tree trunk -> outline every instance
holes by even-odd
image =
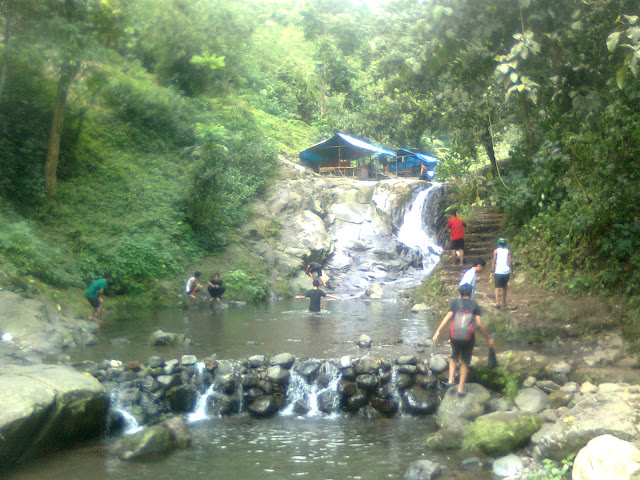
[[[69,88],[78,71],[78,66],[67,64],[62,71],[58,83],[56,95],[56,100],[49,139],[44,171],[45,189],[49,197],[53,197],[57,189],[57,169],[59,157],[60,144],[62,136],[62,131],[64,123],[64,115]]]
[[[491,131],[489,125],[487,125],[485,131],[481,136],[481,140],[482,144],[491,163],[494,173],[498,173],[497,170],[497,164],[491,135]]]
[[[9,42],[10,32],[10,28],[9,15],[7,11],[5,21],[5,25],[3,42],[2,57],[2,68],[0,72],[0,102],[2,99],[3,93],[6,82],[7,74],[8,71],[7,48]]]

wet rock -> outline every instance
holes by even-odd
[[[109,400],[105,388],[94,378],[67,366],[47,365],[21,366],[17,365],[0,365],[0,389],[3,407],[0,411],[0,466],[7,468],[23,460],[45,452],[59,449],[96,436],[100,433],[106,420]]]
[[[395,363],[398,365],[410,365],[414,366],[417,365],[418,361],[417,357],[414,355],[404,355],[397,358]]]
[[[261,366],[265,363],[265,356],[263,355],[253,355],[248,358],[249,363],[252,368],[257,368]]]
[[[485,388],[478,384],[468,382],[465,386],[467,393],[465,397],[459,397],[456,388],[449,388],[445,394],[437,410],[436,421],[440,428],[462,427],[484,413],[486,405],[490,398],[490,394]]]
[[[295,361],[295,357],[289,353],[284,353],[276,355],[269,360],[269,364],[273,366],[279,366],[285,369],[288,369],[292,367]]]
[[[478,457],[468,457],[460,462],[460,468],[463,470],[479,470],[485,467],[485,463],[482,458]]]
[[[192,343],[182,334],[178,334],[167,332],[162,331],[164,330],[157,330],[151,334],[149,340],[149,344],[153,346],[177,346],[185,344]]]
[[[399,390],[404,390],[414,385],[415,381],[414,377],[410,375],[404,374],[398,374],[396,378],[396,388]]]
[[[378,385],[378,381],[375,375],[367,374],[364,374],[357,376],[356,381],[357,386],[362,389],[369,391],[373,391]]]
[[[370,348],[372,344],[372,340],[368,335],[364,334],[363,334],[358,338],[357,345],[361,348]]]
[[[344,397],[349,397],[355,394],[357,390],[357,384],[353,381],[348,381],[343,378],[343,379],[339,381],[337,388],[337,392]]]
[[[241,375],[240,378],[240,384],[245,388],[249,388],[257,386],[259,381],[260,381],[260,377],[258,375],[252,373],[250,374]]]
[[[180,364],[180,362],[176,359],[172,359],[167,361],[164,365],[164,373],[167,375],[172,375]]]
[[[463,434],[463,430],[460,428],[449,428],[445,429],[441,429],[427,436],[425,446],[428,450],[439,451],[449,451],[460,450],[462,446]]]
[[[268,379],[278,384],[284,384],[288,382],[290,376],[290,372],[286,369],[278,365],[268,367],[267,373]]]
[[[429,306],[423,303],[419,303],[421,304],[415,304],[411,309],[412,312],[423,312],[429,310]]]
[[[220,375],[214,378],[214,383],[216,390],[228,395],[234,394],[235,390],[235,385],[234,376],[231,374],[227,374],[225,375]]]
[[[552,408],[556,409],[565,406],[569,405],[574,395],[571,393],[559,390],[558,391],[552,392],[549,396],[549,404]]]
[[[211,372],[215,371],[219,365],[219,362],[213,358],[209,357],[208,357],[203,360],[203,361],[205,368],[206,371]]]
[[[531,413],[538,413],[549,407],[549,396],[537,387],[523,389],[518,393],[514,400],[514,402],[520,411]]]
[[[159,375],[156,379],[160,387],[164,389],[168,389],[172,387],[180,384],[181,380],[181,376],[173,374],[175,375]]]
[[[210,396],[207,400],[207,413],[214,415],[228,415],[236,412],[237,402],[236,398],[232,396],[220,393]]]
[[[193,436],[181,418],[177,417],[171,417],[162,421],[161,425],[169,431],[172,445],[177,448],[185,448],[190,446],[193,442]]]
[[[130,460],[168,452],[172,449],[171,437],[169,430],[159,425],[154,425],[128,436],[121,437],[115,448],[118,455],[121,460]]]
[[[465,431],[465,444],[477,446],[485,454],[493,456],[507,453],[515,450],[529,443],[531,436],[542,426],[542,420],[538,415],[516,412],[496,412],[478,417]]]
[[[438,477],[442,471],[442,467],[437,463],[430,460],[424,460],[420,459],[412,462],[409,466],[403,478],[405,480],[432,480]]]
[[[368,399],[366,393],[358,390],[355,394],[348,398],[346,405],[348,409],[352,411],[356,411],[368,403]]]
[[[417,367],[414,365],[400,365],[397,367],[397,371],[401,374],[405,374],[413,376],[417,374]]]
[[[181,364],[184,366],[192,366],[196,364],[198,360],[196,356],[194,355],[183,355],[181,359]]]
[[[338,411],[340,404],[340,398],[338,393],[330,390],[325,390],[318,395],[318,409],[322,412],[329,414]]]
[[[419,415],[425,415],[434,413],[436,410],[438,405],[437,396],[429,394],[429,393],[420,387],[415,386],[410,389],[406,390],[402,393],[403,403],[408,412]]]
[[[366,405],[358,410],[357,415],[360,417],[370,421],[376,420],[380,418],[380,414],[375,408],[370,405]]]
[[[392,398],[384,398],[374,397],[371,401],[371,406],[384,415],[389,416],[395,414],[398,410],[398,406]]]
[[[449,362],[444,355],[437,354],[433,356],[429,359],[429,367],[434,374],[436,375],[445,371],[449,368]]]
[[[302,362],[296,365],[295,371],[305,378],[308,382],[312,380],[316,376],[320,369],[322,364],[320,361],[313,360],[309,361]]]
[[[499,478],[518,478],[524,470],[525,465],[522,459],[516,455],[510,454],[495,461],[492,466],[492,470],[494,475]]]
[[[171,409],[173,412],[182,413],[190,412],[194,409],[197,399],[198,393],[193,385],[187,384],[170,388],[165,394],[165,397],[169,404]]]
[[[250,404],[247,409],[250,414],[256,417],[263,418],[271,416],[275,414],[278,410],[280,405],[279,402],[273,394],[268,396],[263,396],[257,399]]]
[[[339,364],[339,368],[342,369],[346,369],[352,367],[353,362],[352,357],[348,356],[344,356],[340,358]]]
[[[380,368],[380,364],[378,360],[370,356],[366,356],[358,360],[354,365],[354,370],[356,374],[373,374],[377,373],[378,369]]]
[[[638,478],[640,474],[640,450],[631,443],[619,439],[611,435],[602,435],[589,441],[587,445],[580,450],[574,461],[572,474],[574,480],[592,480],[611,479],[630,480]]]

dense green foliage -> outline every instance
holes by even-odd
[[[549,286],[577,292],[615,292],[625,295],[637,317],[640,256],[640,195],[635,187],[640,177],[640,6],[636,0],[581,1],[577,0],[389,0],[381,10],[370,10],[362,0],[234,0],[10,0],[0,4],[0,190],[6,227],[0,238],[0,256],[7,279],[27,275],[59,287],[81,285],[107,268],[115,273],[117,292],[141,292],[159,278],[173,278],[200,256],[221,251],[246,216],[248,203],[267,189],[279,154],[291,154],[339,130],[391,146],[416,148],[436,154],[443,160],[438,173],[458,186],[464,203],[497,202],[506,212],[509,234]]]

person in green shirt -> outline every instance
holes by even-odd
[[[89,315],[89,319],[95,321],[99,326],[102,322],[101,319],[101,311],[104,300],[102,295],[107,287],[110,280],[111,282],[111,274],[107,272],[102,278],[92,281],[88,287],[85,296],[94,309],[92,313]]]

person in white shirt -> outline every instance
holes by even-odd
[[[471,297],[475,299],[476,283],[476,278],[477,274],[481,272],[486,264],[485,260],[478,258],[474,262],[472,267],[464,273],[459,283],[459,286],[466,285],[470,285],[472,288],[472,292]]]
[[[493,253],[491,275],[494,276],[495,286],[495,305],[498,309],[507,307],[507,287],[511,272],[512,264],[512,257],[511,252],[507,246],[506,238],[500,237],[497,242],[498,244]]]

